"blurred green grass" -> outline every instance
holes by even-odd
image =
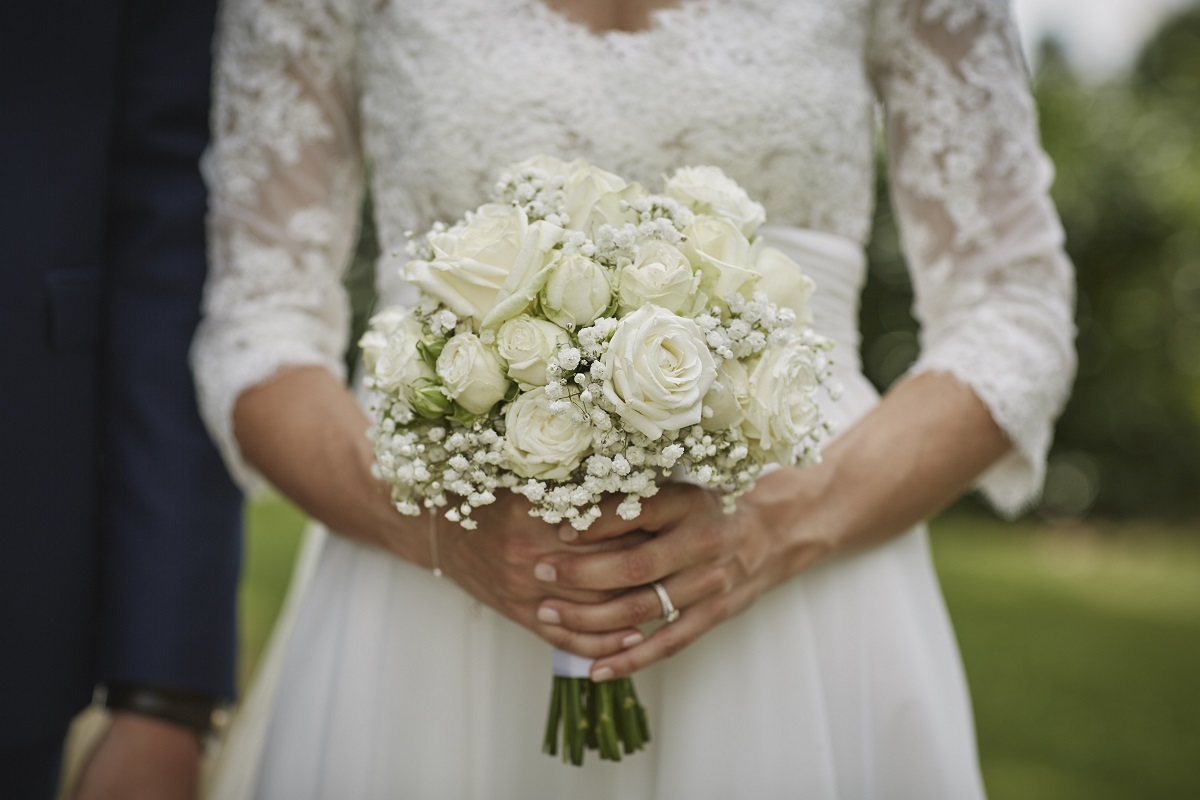
[[[974,699],[984,774],[992,800],[1102,800],[1200,798],[1200,539],[1194,531],[1158,525],[1054,526],[1030,521],[1012,525],[971,516],[947,516],[932,524],[935,557],[959,638]],[[282,602],[303,527],[303,515],[279,500],[255,503],[248,509],[245,565],[241,592],[242,684],[252,670]]]

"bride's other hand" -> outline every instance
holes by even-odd
[[[645,639],[633,626],[611,626],[603,630],[579,631],[539,618],[538,613],[547,599],[580,607],[613,600],[620,590],[594,590],[548,585],[535,577],[535,565],[568,553],[585,554],[609,553],[639,545],[651,538],[645,532],[633,531],[592,543],[564,544],[558,534],[558,527],[529,516],[530,503],[522,497],[501,491],[495,503],[475,509],[473,515],[480,527],[472,532],[439,516],[436,521],[437,562],[446,577],[452,579],[477,600],[528,629],[560,649],[593,659],[614,654]],[[421,517],[427,527],[429,518]]]
[[[681,616],[621,653],[595,661],[591,675],[596,680],[623,677],[680,651],[717,625],[747,608],[765,591],[828,558],[888,541],[938,511],[966,490],[984,470],[1012,446],[973,390],[944,373],[923,373],[894,386],[880,404],[830,445],[821,464],[803,470],[783,469],[762,477],[753,491],[739,498],[736,513],[724,515],[717,495],[693,486],[671,485],[643,504],[643,514],[634,522],[656,535],[640,545],[610,553],[562,553],[546,557],[534,570],[548,585],[588,590],[624,590],[617,598],[589,606],[547,598],[542,613],[557,616],[563,627],[585,634],[625,628],[662,618],[663,608],[652,584],[660,581]],[[564,538],[582,543],[602,540],[630,525],[608,515],[582,535],[563,530]]]
[[[566,553],[546,557],[538,574],[550,578],[547,566],[554,568],[551,585],[570,587],[614,586],[622,592],[608,601],[584,604],[551,597],[542,602],[541,613],[556,615],[564,629],[590,634],[616,629],[624,630],[664,618],[664,608],[652,584],[658,580],[681,613],[677,620],[661,627],[644,643],[637,643],[629,651],[595,665],[592,675],[597,681],[626,675],[679,651],[717,625],[741,612],[770,588],[833,554],[834,535],[820,523],[818,514],[811,514],[809,525],[793,526],[794,501],[807,496],[803,506],[813,508],[822,491],[823,474],[817,470],[781,470],[762,477],[754,492],[741,498],[733,515],[724,513],[719,493],[686,484],[665,485],[655,497],[643,501],[643,511],[635,523],[655,536],[636,546],[599,554]],[[575,542],[599,540],[622,528],[621,520],[609,516],[575,538]]]
[[[234,411],[235,433],[242,457],[298,506],[337,534],[388,550],[400,558],[427,568],[434,566],[428,517],[400,516],[390,501],[387,489],[371,475],[374,456],[367,434],[369,420],[342,383],[329,371],[316,367],[290,368],[241,394]],[[615,590],[545,585],[534,579],[534,568],[539,559],[562,556],[571,548],[586,553],[634,545],[645,538],[627,537],[588,546],[564,544],[556,534],[556,529],[528,516],[529,502],[508,492],[501,492],[495,504],[475,510],[481,529],[469,532],[444,519],[438,518],[439,566],[476,599],[562,649],[591,658],[613,653],[642,639],[632,626],[599,632],[572,630],[537,619],[538,602],[548,598],[579,603],[602,601],[614,596]]]

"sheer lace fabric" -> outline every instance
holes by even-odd
[[[717,163],[766,205],[771,222],[835,233],[862,244],[871,223],[875,103],[884,107],[891,179],[923,328],[923,353],[914,371],[948,371],[976,390],[1016,448],[983,479],[983,489],[1001,510],[1016,511],[1036,497],[1054,420],[1066,397],[1073,370],[1072,276],[1046,192],[1052,172],[1038,145],[1033,107],[1006,3],[996,0],[691,0],[657,13],[649,31],[596,35],[535,0],[231,0],[225,5],[217,80],[216,141],[208,167],[213,191],[213,274],[194,357],[207,419],[243,484],[257,480],[238,455],[229,418],[238,394],[289,365],[317,364],[338,372],[348,310],[339,280],[354,240],[364,164],[370,163],[383,253],[379,287],[391,302],[406,296],[393,269],[406,234],[479,204],[500,166],[538,152],[587,157],[604,167],[649,184],[679,164]]]

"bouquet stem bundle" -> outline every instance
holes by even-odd
[[[585,750],[596,750],[602,760],[621,761],[622,753],[629,754],[642,750],[651,739],[646,713],[638,698],[631,679],[627,678],[598,683],[586,678],[556,676],[553,682],[543,748],[548,755],[557,755],[561,744],[563,760],[577,766],[583,763]]]

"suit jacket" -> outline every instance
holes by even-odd
[[[240,556],[240,500],[198,418],[186,356],[197,321],[206,263],[204,224],[206,194],[196,164],[207,142],[211,42],[216,0],[39,0],[0,3],[0,654],[0,689],[7,697],[0,719],[0,746],[51,735],[89,701],[96,682],[133,682],[230,697],[233,691],[236,583]]]

